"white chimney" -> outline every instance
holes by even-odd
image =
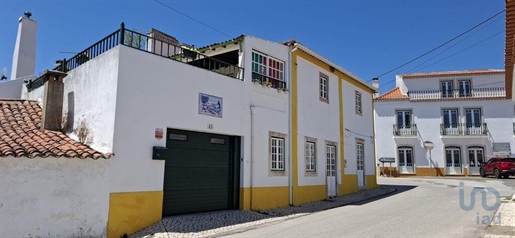
[[[11,80],[29,76],[35,75],[36,51],[36,38],[37,22],[30,18],[32,14],[29,12],[25,12],[23,16],[19,18],[19,24],[16,42],[14,51],[13,58],[11,73]]]
[[[373,78],[372,81],[373,81],[372,86],[376,88],[377,88],[377,92],[375,92],[373,96],[374,98],[378,96],[379,96],[379,78]]]

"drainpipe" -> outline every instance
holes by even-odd
[[[293,170],[292,165],[293,167],[292,158],[292,140],[297,138],[292,135],[292,105],[291,107],[292,99],[292,92],[291,88],[292,82],[292,75],[291,77],[292,68],[291,55],[293,51],[292,51],[290,46],[287,47],[289,47],[288,52],[288,73],[289,83],[290,89],[288,95],[288,137],[287,135],[288,143],[288,157],[289,163],[288,170],[288,176],[289,198],[289,205],[293,205],[293,189],[292,172]]]
[[[251,104],[250,109],[250,125],[251,129],[250,136],[250,169],[249,167],[250,172],[249,173],[250,177],[249,181],[250,191],[250,200],[249,198],[250,204],[250,210],[253,210],[253,173],[254,153],[254,145],[253,147],[254,141],[254,137],[253,133],[254,129],[253,123],[254,119],[253,120],[255,106]]]

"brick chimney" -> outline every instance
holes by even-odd
[[[378,95],[379,97],[379,78],[373,78],[372,81],[373,82],[372,85],[373,87],[377,88],[377,92],[374,93],[373,96],[375,99]]]
[[[64,86],[63,79],[67,74],[62,72],[50,70],[46,70],[43,75],[45,79],[44,88],[42,107],[43,114],[41,124],[41,130],[52,130],[56,131],[61,129],[62,115],[63,108]]]
[[[13,56],[11,74],[11,80],[29,76],[35,75],[36,51],[36,38],[37,22],[29,18],[33,15],[29,12],[25,12],[23,16],[19,18],[19,23],[16,42]]]

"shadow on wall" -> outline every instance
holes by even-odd
[[[73,91],[68,93],[68,109],[67,113],[68,121],[70,122],[69,125],[68,131],[71,132],[75,131],[74,130],[74,93]]]

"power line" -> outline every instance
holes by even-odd
[[[455,37],[438,46],[419,56],[405,63],[386,72],[376,77],[378,78],[394,71],[400,68],[417,60],[425,56],[442,47],[462,36],[487,22],[496,17],[502,13],[506,11],[504,9],[496,14],[471,28]]]
[[[156,2],[167,8],[176,12],[196,22],[209,28],[213,30],[229,37],[233,38],[234,37],[230,35],[215,28],[210,26],[209,25],[186,14],[164,3],[158,0],[153,0]]]
[[[463,39],[457,42],[439,53],[432,57],[420,64],[408,71],[407,73],[410,73],[414,71],[419,67],[423,65],[433,59],[450,49],[477,33],[483,29],[487,27],[502,18],[500,17],[498,17],[498,18],[494,20],[482,27],[476,31],[467,36]]]
[[[431,66],[442,61],[454,56],[469,49],[486,41],[504,32],[505,31],[501,31],[491,36],[476,43],[464,49],[453,54],[442,59],[424,67],[418,70],[421,70]],[[383,84],[383,87],[395,81],[397,79],[394,79],[389,81],[385,84]]]

